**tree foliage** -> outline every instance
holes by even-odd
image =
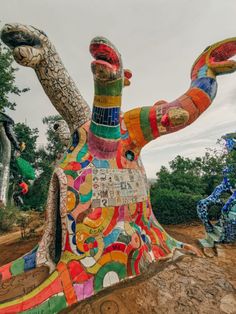
[[[46,204],[50,180],[56,162],[59,158],[64,150],[64,146],[61,142],[58,136],[53,128],[54,123],[63,118],[57,115],[55,116],[51,116],[43,118],[43,123],[47,125],[46,138],[47,136],[47,143],[45,147],[41,147],[35,150],[36,160],[36,165],[38,174],[31,187],[28,194],[25,198],[25,209],[36,209],[43,210]]]
[[[21,153],[21,157],[28,161],[33,167],[35,170],[37,167],[37,146],[38,130],[37,128],[31,129],[30,127],[23,123],[18,123],[14,125],[14,131],[19,142],[24,142],[26,146],[25,150]],[[11,199],[14,191],[18,183],[19,178],[20,180],[20,175],[19,170],[16,164],[15,155],[13,154],[11,155],[10,170],[10,178],[9,195],[9,199]]]
[[[25,92],[30,89],[26,88],[21,89],[15,85],[15,74],[18,69],[13,66],[13,59],[11,51],[0,43],[0,111],[4,112],[6,108],[13,110],[15,109],[16,103],[11,101],[10,100],[9,98],[11,94],[19,95],[24,92]]]
[[[33,165],[36,166],[37,154],[37,141],[39,134],[39,132],[37,128],[32,129],[24,123],[16,123],[14,127],[14,131],[17,137],[18,141],[22,143],[23,141],[26,145],[26,146],[25,150],[21,153],[21,157],[28,161],[29,162]]]
[[[198,219],[196,211],[196,206],[198,201],[212,193],[214,189],[223,179],[222,171],[226,164],[236,161],[236,153],[234,157],[225,155],[225,153],[221,151],[220,153],[215,150],[208,150],[203,157],[197,157],[194,159],[186,158],[178,156],[169,163],[169,169],[162,166],[160,170],[157,174],[157,179],[151,188],[151,200],[153,205],[154,213],[161,222],[167,224],[185,222]],[[217,217],[219,209],[218,207],[214,207],[211,211],[213,217]]]
[[[53,127],[55,123],[63,119],[62,118],[60,115],[50,115],[52,116],[44,117],[43,119],[43,123],[47,125],[47,132],[46,130],[47,141],[46,150],[51,163],[58,159],[63,151],[64,149],[64,145],[61,141],[58,135],[55,131]]]
[[[197,220],[196,209],[196,202],[202,198],[201,194],[193,194],[181,192],[177,190],[161,189],[156,190],[152,188],[151,191],[151,199],[154,213],[160,223],[165,224],[176,224],[189,222]]]

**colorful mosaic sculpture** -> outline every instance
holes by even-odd
[[[207,198],[200,200],[197,205],[197,212],[199,217],[203,223],[206,231],[207,235],[205,239],[199,239],[199,241],[203,247],[214,247],[216,243],[232,243],[236,241],[236,192],[233,188],[228,175],[233,171],[235,171],[234,167],[232,165],[226,166],[223,170],[223,179],[222,181]],[[221,215],[219,220],[213,225],[210,220],[208,212],[211,205],[217,204],[221,203],[220,196],[225,192],[231,193],[231,195],[223,206],[221,210]],[[229,154],[232,150],[236,150],[236,133],[232,133],[230,134],[226,134],[223,138],[225,141],[225,145]]]
[[[147,180],[140,156],[141,149],[152,140],[162,135],[174,132],[192,123],[211,103],[217,91],[216,75],[236,71],[236,63],[228,59],[236,54],[236,39],[229,39],[208,47],[195,62],[191,74],[191,85],[187,92],[173,102],[158,101],[153,107],[140,107],[124,113],[120,112],[123,85],[129,85],[131,72],[123,69],[121,57],[117,50],[107,39],[100,37],[93,39],[90,45],[90,51],[93,58],[92,71],[94,76],[95,92],[92,114],[69,75],[64,68],[56,51],[45,34],[35,28],[16,24],[8,25],[2,29],[2,40],[12,49],[15,60],[20,64],[34,68],[43,87],[55,107],[69,126],[71,133],[71,141],[67,151],[55,170],[51,181],[46,211],[47,215],[44,235],[37,248],[23,257],[1,268],[3,283],[0,293],[0,313],[55,313],[93,295],[107,287],[113,285],[126,278],[131,278],[145,272],[152,263],[162,259],[171,258],[175,249],[185,249],[197,252],[195,248],[171,238],[159,224],[153,214],[150,202]],[[21,280],[22,289],[13,285]]]
[[[16,152],[20,152],[20,146],[14,134],[13,128],[14,122],[10,117],[5,114],[0,112],[0,207],[1,205],[5,206],[7,204],[8,196],[8,190],[10,170],[11,150],[11,145]]]

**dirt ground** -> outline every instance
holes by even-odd
[[[202,238],[203,238],[205,234],[204,229],[202,225],[198,223],[193,223],[189,225],[165,225],[163,226],[168,233],[173,237],[178,240],[184,242],[198,246],[199,245],[197,239]]]
[[[0,236],[0,266],[4,265],[14,260],[28,252],[37,245],[42,235],[42,230],[38,231],[36,235],[32,238],[28,238],[23,240],[21,238],[21,232],[22,231],[18,230]]]
[[[24,213],[22,223],[18,225],[14,225],[12,231],[4,234],[0,234],[0,266],[12,261],[23,255],[31,250],[39,241],[42,235],[43,231],[43,227],[45,219],[43,213],[35,212],[31,211],[27,213]],[[20,238],[24,235],[25,239]]]

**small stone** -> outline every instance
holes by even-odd
[[[212,249],[214,248],[209,248],[205,247],[204,249],[203,247],[203,251],[206,256],[210,258],[213,258],[216,254],[214,250]]]
[[[236,300],[234,295],[232,294],[227,294],[221,299],[220,308],[224,313],[231,314],[235,314],[236,312]]]
[[[168,271],[171,271],[176,270],[177,267],[175,265],[171,265],[169,266],[168,267]]]

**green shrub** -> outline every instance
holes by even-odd
[[[163,224],[169,224],[190,223],[188,222],[199,220],[196,209],[197,202],[203,198],[202,195],[194,194],[183,193],[176,190],[158,189],[151,189],[151,201],[154,213],[159,222]],[[219,215],[220,207],[218,206],[212,206],[209,211],[210,219],[217,219]]]
[[[0,210],[0,232],[5,232],[10,231],[15,224],[16,222],[19,211],[14,207],[10,207],[10,206],[8,207],[1,207]]]

